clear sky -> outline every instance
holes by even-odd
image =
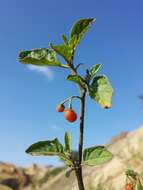
[[[109,141],[111,137],[118,134],[123,131],[130,131],[139,127],[143,122],[143,108],[138,98],[139,94],[143,93],[143,13],[142,9],[143,5],[143,0],[122,0],[118,1],[112,0],[90,0],[86,1],[80,0],[40,0],[42,1],[34,0],[1,0],[0,11],[0,86],[0,147],[0,161],[12,162],[18,165],[29,165],[34,162],[41,164],[51,164],[58,165],[59,161],[55,158],[46,158],[32,157],[25,154],[25,149],[32,143],[41,140],[51,139],[58,136],[62,142],[65,130],[71,132],[73,136],[73,146],[76,148],[78,133],[78,122],[70,124],[64,120],[62,114],[56,113],[55,108],[56,104],[68,96],[77,94],[77,90],[73,83],[64,80],[67,74],[65,70],[53,68],[48,68],[43,70],[39,70],[18,63],[17,58],[18,52],[21,50],[48,46],[49,42],[53,42],[56,44],[61,43],[61,34],[69,34],[69,30],[74,21],[80,18],[93,17],[97,19],[90,30],[80,44],[78,48],[78,52],[74,62],[78,63],[80,62],[85,63],[83,69],[97,63],[103,63],[103,68],[102,72],[108,76],[114,88],[113,106],[111,110],[105,110],[101,108],[88,98],[86,102],[85,135],[85,146],[103,144]],[[78,105],[75,103],[73,108],[77,109]]]

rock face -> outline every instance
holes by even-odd
[[[40,167],[35,164],[32,166],[28,168],[17,168],[15,165],[6,163],[0,162],[0,182],[1,187],[0,190],[2,190],[2,189],[1,185],[2,187],[3,185],[3,189],[7,187],[8,189],[8,187],[13,190],[26,189],[24,188],[31,187],[36,187],[39,179],[46,173],[44,172],[48,170],[45,168]]]
[[[142,174],[143,170],[143,127],[129,133],[125,132],[115,137],[107,144],[107,148],[112,152],[114,156],[111,161],[103,165],[91,167],[84,167],[83,170],[84,179],[86,190],[121,190],[125,182],[125,178],[124,171],[129,167]],[[28,168],[18,168],[11,164],[0,163],[0,190],[34,190],[51,190],[60,190],[58,189],[67,190],[78,190],[77,183],[73,172],[69,178],[65,178],[65,168],[59,168],[47,167],[43,168],[36,165],[34,165]]]
[[[17,190],[21,187],[23,187],[29,184],[30,183],[30,179],[28,175],[26,175],[26,174],[22,168],[21,169],[15,168],[17,167],[11,164],[3,163],[1,161],[0,166],[0,184],[7,186],[15,190]]]

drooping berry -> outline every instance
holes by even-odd
[[[75,122],[77,118],[77,116],[76,112],[72,109],[68,109],[64,111],[64,118],[70,122]]]
[[[66,107],[62,104],[58,104],[60,105],[57,105],[56,110],[58,112],[63,112],[65,108]]]

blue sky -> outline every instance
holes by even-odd
[[[1,0],[0,13],[0,56],[1,54],[0,85],[1,89],[0,94],[0,151],[1,153],[0,160],[14,163],[18,165],[29,165],[34,162],[41,164],[52,164],[56,165],[60,164],[57,158],[45,158],[33,157],[26,155],[24,151],[30,144],[39,140],[51,139],[58,136],[62,142],[65,130],[71,132],[73,136],[73,146],[76,148],[78,134],[78,122],[73,124],[69,124],[63,119],[62,114],[55,113],[55,107],[57,103],[71,95],[75,95],[78,93],[74,84],[64,80],[67,74],[63,69],[49,68],[38,71],[34,68],[29,68],[17,62],[17,57],[19,50],[41,47],[47,47],[50,41],[56,44],[61,43],[60,36],[64,33],[68,35],[70,28],[75,20],[82,18],[94,17],[98,20],[92,27],[80,44],[75,59],[75,63],[84,62],[83,69],[97,63],[103,63],[103,68],[102,72],[108,76],[114,88],[113,106],[111,110],[103,110],[88,98],[86,102],[85,135],[85,142],[84,146],[103,144],[109,141],[111,137],[118,134],[123,131],[130,131],[139,127],[143,122],[143,108],[138,98],[139,94],[143,93],[143,79],[142,75],[143,71],[143,23],[142,25],[143,13],[142,9],[143,5],[143,0],[122,0],[118,1],[110,0],[90,0],[86,1],[78,0],[72,0],[68,1],[64,0],[43,0],[39,1],[31,0],[12,0]],[[74,103],[74,108],[78,111],[78,104]]]

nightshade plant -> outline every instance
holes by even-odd
[[[61,107],[56,109],[61,113],[65,108],[64,104],[69,101],[69,108],[72,109],[72,100],[77,98],[80,102],[80,114],[79,139],[79,143],[78,147],[77,154],[72,150],[71,143],[71,136],[67,131],[65,134],[65,145],[61,144],[57,137],[53,140],[41,141],[34,144],[29,147],[26,151],[26,153],[36,156],[57,156],[70,168],[69,171],[74,171],[77,179],[79,190],[83,190],[85,189],[83,181],[82,172],[82,166],[87,165],[92,166],[101,164],[111,160],[112,154],[107,150],[105,146],[95,146],[83,149],[84,120],[85,115],[85,100],[87,95],[103,108],[107,109],[112,107],[111,106],[113,91],[112,87],[108,79],[105,75],[98,75],[98,72],[101,68],[101,64],[97,64],[86,70],[84,77],[79,74],[78,69],[82,64],[74,64],[74,56],[78,45],[93,22],[96,20],[92,18],[78,20],[72,27],[70,32],[70,36],[62,35],[63,43],[59,45],[55,45],[51,43],[49,48],[42,48],[25,51],[20,52],[19,57],[19,62],[26,64],[31,64],[39,66],[53,66],[70,71],[70,73],[66,79],[76,84],[79,90],[79,96],[72,96],[65,100],[60,103]],[[64,61],[64,64],[58,60],[57,55],[62,57]],[[76,116],[75,119],[70,122],[76,121]]]
[[[142,182],[141,175],[138,174],[138,173],[131,169],[127,169],[125,173],[126,177],[126,181],[125,185],[124,190],[143,190]]]

